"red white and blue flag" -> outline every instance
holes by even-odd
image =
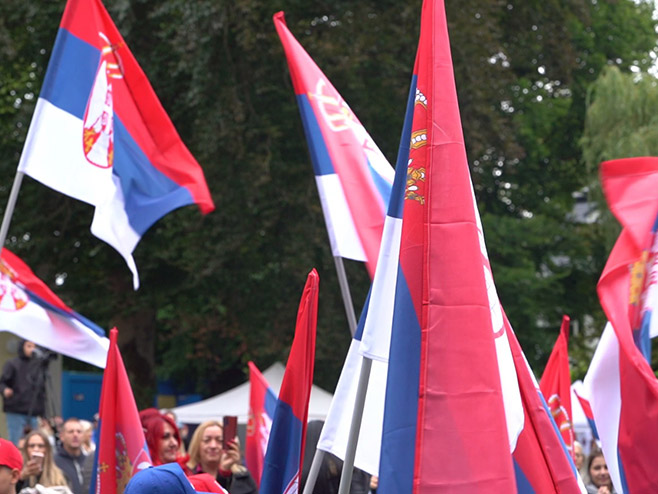
[[[423,3],[419,44],[388,215],[398,246],[392,240],[389,254],[380,253],[368,310],[380,323],[366,321],[361,346],[364,356],[389,362],[379,470],[379,494],[443,493],[584,492],[572,463],[498,301],[471,182],[462,133],[443,1],[428,0]],[[386,269],[382,279],[391,279],[377,296],[380,269]],[[390,314],[390,324],[381,319],[384,309]],[[381,328],[391,330],[390,338]]]
[[[540,382],[540,388],[555,421],[561,433],[564,442],[572,457],[574,436],[571,401],[571,381],[568,352],[568,343],[570,320],[568,316],[564,315],[559,335],[550,355]]]
[[[25,263],[5,247],[0,254],[0,331],[8,331],[58,353],[83,361],[101,368],[105,366],[109,344],[103,329],[71,309],[49,289],[47,285],[37,277]]]
[[[277,396],[255,364],[249,361],[250,397],[249,414],[246,437],[245,452],[246,465],[257,485],[260,485],[265,455],[272,425],[272,421],[277,401]]]
[[[313,379],[317,317],[319,278],[314,268],[308,275],[298,310],[295,335],[290,352],[274,415],[259,492],[263,494],[294,494],[298,492],[302,465],[308,414],[308,408]]]
[[[144,74],[100,0],[68,0],[19,165],[19,171],[62,193],[96,206],[91,228],[92,233],[112,246],[123,256],[132,272],[135,289],[139,284],[137,270],[132,254],[142,235],[159,219],[176,208],[196,203],[204,214],[212,211],[214,207],[202,170],[182,141]]]
[[[122,494],[127,484],[134,474],[153,465],[152,464],[135,400],[117,343],[118,331],[114,327],[110,332],[110,347],[107,358],[107,364],[104,372],[99,409],[99,439],[92,481],[93,491],[97,494]]]
[[[602,185],[609,207],[623,227],[622,231],[610,255],[598,284],[599,299],[610,323],[604,331],[584,382],[586,395],[591,406],[601,444],[615,489],[620,493],[652,492],[658,484],[658,471],[655,467],[655,459],[658,454],[658,380],[647,361],[649,337],[656,336],[658,320],[653,314],[658,302],[658,231],[658,157],[645,157],[602,162],[600,172]]]
[[[319,194],[330,239],[333,255],[366,262],[369,273],[373,276],[379,250],[383,226],[394,174],[393,169],[345,101],[287,28],[282,11],[274,15],[274,24],[284,48],[311,156]]]

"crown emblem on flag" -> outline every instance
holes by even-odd
[[[113,164],[114,152],[114,124],[113,89],[112,80],[123,78],[120,61],[116,52],[117,46],[111,44],[108,38],[102,33],[98,33],[104,43],[95,80],[88,100],[84,118],[83,131],[83,149],[85,156],[90,163],[101,168],[111,168]]]
[[[310,99],[315,99],[318,103],[318,107],[326,123],[332,131],[337,132],[350,129],[355,119],[354,115],[352,111],[344,100],[338,96],[327,93],[328,86],[324,80],[320,79],[317,84],[315,93],[309,93]]]
[[[20,310],[27,305],[29,298],[27,294],[13,283],[11,277],[2,268],[2,272],[0,275],[0,310],[12,312]],[[0,264],[5,269],[4,264]]]

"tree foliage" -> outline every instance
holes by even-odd
[[[204,393],[221,391],[243,380],[248,359],[263,368],[286,357],[293,333],[297,306],[306,273],[315,266],[321,277],[316,382],[332,390],[350,339],[299,115],[283,53],[270,18],[285,7],[289,27],[347,101],[392,163],[396,154],[417,41],[421,2],[260,0],[221,2],[206,0],[106,0],[107,7],[185,141],[205,172],[217,209],[203,218],[192,206],[173,212],[152,227],[134,252],[143,287],[133,293],[130,274],[119,255],[89,234],[92,210],[88,207],[25,179],[7,242],[67,303],[104,327],[118,326],[122,351],[142,404],[151,401],[155,375]],[[596,228],[572,218],[574,194],[590,183],[579,148],[587,90],[605,66],[648,68],[657,41],[649,3],[629,0],[544,2],[535,1],[447,0],[446,5],[465,137],[493,269],[501,299],[534,368],[541,370],[566,312],[583,327],[590,316],[599,313],[594,286],[606,255]],[[0,207],[4,207],[64,5],[64,2],[0,0],[0,175]],[[357,314],[370,281],[359,263],[346,262]]]

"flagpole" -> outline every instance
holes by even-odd
[[[322,450],[316,448],[316,450],[313,459],[302,494],[312,494],[315,487],[321,466],[324,458],[325,452]]]
[[[24,174],[23,172],[17,170],[8,201],[0,228],[0,250],[4,247],[9,227],[13,214]]]
[[[372,363],[372,359],[363,356],[361,369],[356,394],[354,409],[348,438],[338,494],[349,494],[353,473],[354,462],[358,440],[358,436],[360,431],[364,408],[366,396]]]
[[[338,256],[334,256],[334,260],[335,264],[342,296],[344,304],[349,327],[352,338],[355,335],[357,322],[355,315],[354,308],[344,266],[342,257]]]

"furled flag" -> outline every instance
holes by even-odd
[[[524,361],[498,301],[474,197],[463,140],[443,2],[428,0],[423,3],[419,44],[389,211],[389,215],[401,220],[399,260],[390,255],[395,280],[390,341],[375,325],[366,321],[361,345],[364,355],[388,361],[388,370],[379,472],[378,493],[485,493],[541,492],[580,493],[576,473]],[[380,256],[368,313],[381,314],[375,292],[382,260]],[[529,451],[537,464],[523,465],[516,450]]]
[[[616,490],[621,493],[652,492],[658,484],[658,471],[655,467],[655,459],[658,455],[658,381],[646,359],[649,336],[655,336],[657,323],[653,313],[657,306],[658,288],[656,281],[658,274],[658,236],[656,232],[658,224],[658,157],[645,157],[602,162],[600,172],[602,185],[609,207],[623,227],[622,231],[609,257],[598,284],[599,298],[610,324],[604,331],[584,382],[605,457]]]
[[[591,430],[593,438],[598,441],[600,440],[596,427],[592,410],[589,401],[586,397],[586,393],[583,381],[578,380],[573,383],[572,386],[573,395],[576,399],[581,408]]]
[[[260,494],[293,494],[298,492],[304,447],[308,413],[308,407],[312,385],[315,354],[315,345],[319,280],[317,272],[313,269],[308,276],[298,310],[295,334],[276,406],[259,490]]]
[[[556,423],[560,430],[563,439],[569,452],[573,455],[573,443],[574,439],[571,400],[571,381],[568,354],[568,343],[570,320],[568,316],[564,315],[559,335],[547,363],[540,381],[540,388]]]
[[[309,148],[333,255],[366,262],[368,270],[373,276],[379,250],[385,214],[393,181],[394,171],[356,116],[334,87],[286,27],[283,11],[274,15],[274,23],[284,48]]]
[[[132,254],[142,235],[161,217],[179,207],[196,203],[204,214],[212,211],[214,206],[201,168],[181,140],[144,74],[100,0],[69,0],[66,6],[47,71],[20,161],[18,170],[62,193],[96,206],[91,228],[92,233],[112,246],[123,256],[132,272],[135,289],[140,285],[137,270]]]
[[[99,422],[100,438],[96,454],[96,462],[94,466],[94,475],[96,481],[92,483],[95,494],[122,494],[131,477],[136,473],[152,465],[135,400],[117,343],[118,331],[114,327],[110,332],[110,347],[107,358],[107,363],[103,377],[99,409]]]
[[[255,364],[251,360],[248,364],[250,373],[250,394],[249,417],[246,436],[245,455],[246,464],[252,476],[258,485],[260,484],[265,454],[269,438],[277,400],[277,396]]]
[[[103,329],[66,306],[31,270],[23,261],[7,249],[3,248],[0,257],[0,331],[8,331],[58,353],[83,361],[101,368],[105,366],[109,344]]]

